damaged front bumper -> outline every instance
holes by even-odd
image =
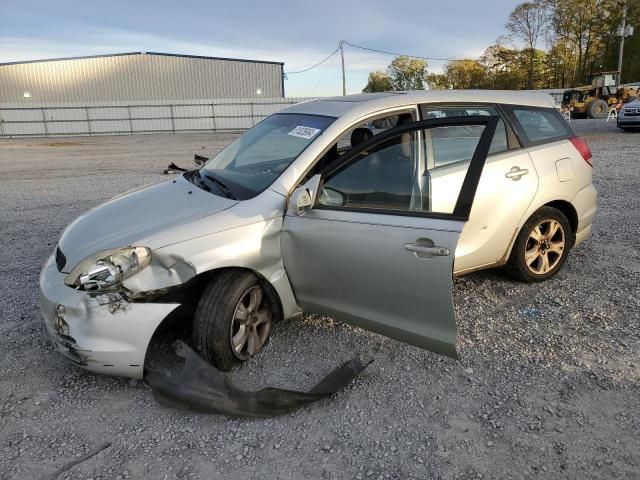
[[[73,289],[64,283],[65,274],[58,271],[55,262],[54,256],[51,256],[40,274],[40,306],[47,330],[56,349],[76,365],[93,372],[142,379],[146,352],[151,338],[159,325],[180,303],[142,303],[130,302],[119,292],[91,293]]]
[[[151,386],[155,399],[162,405],[172,408],[184,409],[199,412],[217,413],[245,417],[267,417],[285,414],[334,394],[358,376],[373,360],[363,362],[357,358],[347,361],[332,371],[308,391],[300,391],[269,387],[256,391],[241,390],[234,385],[229,374],[221,372],[204,360],[183,342],[179,341],[175,344],[177,354],[186,360],[180,374],[174,375],[165,371],[149,370],[145,376],[145,381]]]

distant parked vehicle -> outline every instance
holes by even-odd
[[[554,107],[552,97],[534,93],[487,91],[423,91],[344,96],[297,104],[263,120],[201,166],[169,181],[125,193],[80,216],[66,228],[40,276],[41,308],[49,334],[58,350],[79,366],[97,372],[142,378],[146,351],[152,335],[165,319],[186,319],[193,324],[193,344],[202,357],[224,370],[257,354],[266,343],[276,320],[300,315],[303,310],[331,315],[344,321],[449,356],[456,357],[456,325],[452,297],[452,275],[503,265],[513,277],[528,282],[546,281],[561,269],[572,247],[588,237],[596,209],[596,191],[592,183],[592,157],[589,148]]]
[[[617,123],[618,127],[623,130],[640,128],[640,99],[636,98],[628,103],[623,104],[618,114]]]

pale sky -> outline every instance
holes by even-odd
[[[315,64],[331,53],[341,39],[370,48],[413,55],[442,58],[476,58],[499,36],[505,33],[504,25],[517,0],[455,0],[451,1],[413,0],[378,2],[372,0],[272,1],[239,0],[219,2],[202,0],[183,1],[109,0],[105,1],[39,0],[2,0],[0,11],[0,62],[138,51],[146,51],[279,61],[285,62],[285,72],[300,70]],[[331,60],[306,73],[288,75],[285,85],[286,96],[320,96],[341,94],[340,56],[336,54]],[[348,93],[359,93],[365,85],[369,71],[385,69],[394,56],[370,53],[346,47],[345,54]],[[430,70],[439,72],[444,62],[430,61]]]

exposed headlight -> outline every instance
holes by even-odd
[[[151,261],[151,250],[145,247],[128,247],[96,253],[81,262],[65,277],[65,284],[81,290],[105,290],[119,284],[124,280],[134,275],[149,265]]]

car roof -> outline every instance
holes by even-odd
[[[556,107],[553,98],[547,93],[495,90],[425,90],[427,91],[387,92],[330,97],[313,100],[296,104],[281,111],[281,113],[296,113],[322,115],[334,117],[340,117],[346,114],[361,114],[389,108],[428,103],[469,103],[508,104],[552,108]]]

